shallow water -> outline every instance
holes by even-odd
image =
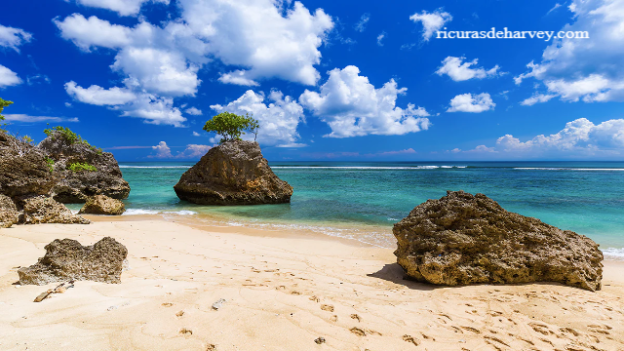
[[[124,163],[120,165],[125,178],[130,184],[132,191],[127,202],[128,214],[175,213],[203,218],[219,218],[232,224],[305,228],[332,235],[354,238],[381,246],[393,246],[392,225],[405,216],[417,205],[429,199],[444,197],[446,190],[462,190],[473,193],[483,193],[497,201],[507,210],[538,218],[547,223],[588,236],[600,244],[610,258],[624,258],[624,162],[454,162],[359,163],[324,162],[272,162],[271,166],[277,175],[291,184],[295,190],[291,204],[277,205],[219,207],[195,205],[178,200],[172,187],[193,163]]]

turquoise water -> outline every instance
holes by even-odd
[[[507,210],[538,218],[547,223],[588,236],[598,242],[609,255],[624,257],[624,162],[454,162],[364,163],[316,162],[272,162],[271,166],[277,175],[291,184],[295,189],[291,204],[276,205],[223,207],[199,206],[179,201],[172,188],[192,163],[124,163],[120,165],[125,178],[133,189],[127,202],[128,214],[165,212],[200,216],[205,215],[220,216],[232,222],[306,227],[341,236],[353,236],[358,233],[379,233],[387,241],[392,241],[391,226],[406,215],[417,205],[429,199],[444,197],[446,190],[462,190],[473,193],[483,193],[497,201]]]

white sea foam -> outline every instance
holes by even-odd
[[[604,255],[606,259],[617,260],[624,260],[624,248],[607,248],[603,250],[602,250]]]
[[[556,171],[624,171],[624,168],[540,168],[534,167],[536,168],[524,167],[518,167],[513,169],[518,170],[535,170]]]
[[[137,166],[123,165],[118,166],[121,168],[134,169],[188,169],[192,167],[190,166]]]
[[[146,209],[129,209],[122,215],[126,216],[137,215],[148,215],[165,214],[184,215],[184,216],[197,214],[197,212],[187,210],[173,211],[162,211]]]
[[[333,169],[356,170],[430,170],[443,168],[444,169],[449,169],[456,168],[460,169],[467,168],[467,166],[442,166],[424,165],[426,166],[404,167],[386,167],[364,166],[272,166],[271,169]]]

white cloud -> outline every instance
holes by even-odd
[[[174,156],[171,154],[171,150],[170,148],[165,141],[161,141],[158,145],[154,146],[152,146],[152,149],[156,151],[156,155],[151,157],[162,158],[171,158]]]
[[[86,89],[78,86],[75,82],[71,81],[65,84],[65,88],[68,95],[81,102],[89,104],[101,106],[112,105],[121,105],[126,104],[136,99],[136,95],[127,89],[115,87],[109,89],[105,89],[97,85],[93,85]]]
[[[177,108],[173,107],[173,99],[147,94],[141,94],[133,101],[123,106],[123,112],[121,116],[141,118],[146,120],[145,123],[160,125],[172,125],[176,127],[183,127],[183,124],[187,119],[182,116],[182,112]]]
[[[10,48],[19,53],[19,47],[25,43],[30,42],[32,38],[31,34],[23,30],[18,28],[8,27],[0,25],[0,46]]]
[[[442,65],[435,73],[441,76],[445,74],[456,82],[469,80],[474,78],[479,79],[501,75],[499,72],[499,66],[497,65],[491,69],[487,70],[483,68],[470,68],[478,63],[478,59],[468,62],[463,62],[466,57],[455,57],[449,56],[442,61]]]
[[[4,66],[0,65],[0,88],[5,88],[5,87],[18,85],[22,83],[22,81],[17,74],[8,68]]]
[[[421,14],[417,13],[409,17],[414,23],[421,22],[423,26],[423,33],[422,35],[424,40],[427,41],[433,36],[434,32],[438,31],[443,27],[446,22],[452,21],[453,17],[449,13],[445,12],[441,8],[431,13],[429,13],[423,10]]]
[[[270,0],[243,0],[239,1],[207,0],[180,0],[178,4],[181,18],[155,25],[148,23],[142,16],[134,27],[113,24],[93,16],[87,19],[82,14],[74,14],[61,20],[54,20],[63,38],[71,41],[82,50],[88,52],[101,48],[113,50],[116,54],[111,69],[123,77],[123,86],[108,88],[95,86],[85,89],[75,86],[70,91],[79,99],[78,93],[92,93],[89,99],[83,97],[81,101],[103,105],[116,105],[124,116],[146,118],[148,123],[169,124],[180,126],[185,120],[178,109],[173,107],[173,98],[195,95],[201,82],[197,75],[198,71],[213,60],[219,60],[227,66],[232,66],[233,70],[221,76],[220,82],[242,85],[258,85],[258,79],[277,78],[308,85],[315,85],[320,76],[314,66],[320,63],[321,55],[319,48],[334,24],[331,18],[320,9],[312,13],[299,2],[289,2]],[[86,5],[107,8],[125,14],[137,13],[144,1],[133,0],[129,2],[85,0],[78,0]],[[138,101],[108,103],[112,96],[124,92],[135,95]]]
[[[489,147],[481,145],[472,150],[464,151],[457,149],[451,151],[452,153],[495,154],[501,158],[542,158],[546,157],[557,158],[583,158],[592,159],[599,158],[612,159],[616,157],[624,157],[624,119],[615,119],[596,124],[583,117],[566,124],[564,128],[556,133],[548,135],[541,134],[527,140],[523,141],[510,134],[505,135],[497,139],[495,146]]]
[[[190,107],[185,110],[186,113],[192,115],[196,116],[200,116],[203,115],[202,111],[194,107]]]
[[[496,105],[492,100],[490,94],[486,93],[475,95],[468,93],[455,96],[451,101],[450,104],[451,105],[447,112],[462,112],[479,113],[484,112],[489,110],[493,110]]]
[[[6,121],[13,122],[31,123],[44,122],[54,122],[58,123],[63,122],[79,122],[78,118],[57,117],[43,116],[32,116],[24,114],[6,114],[5,117]]]
[[[64,39],[72,41],[75,45],[88,52],[93,47],[102,47],[112,49],[118,49],[131,44],[132,40],[131,36],[133,32],[130,28],[120,25],[111,24],[110,22],[92,16],[87,19],[83,15],[74,13],[66,18],[62,21],[55,19],[54,23],[61,31],[61,35]]]
[[[356,24],[355,26],[355,30],[359,32],[363,32],[366,28],[366,26],[370,19],[370,14],[366,13],[362,15],[360,19]]]
[[[547,12],[547,16],[548,15],[559,8],[563,6],[562,5],[558,3],[557,3]]]
[[[385,39],[386,34],[387,33],[383,32],[382,33],[378,35],[377,39],[377,43],[379,46],[383,46],[384,45],[383,42],[384,37]]]
[[[170,0],[76,0],[77,3],[85,6],[105,9],[117,12],[121,16],[133,16],[138,15],[143,4],[148,2],[161,3],[168,5]]]
[[[158,145],[152,147],[152,149],[156,151],[156,155],[147,156],[151,158],[171,159],[175,158],[182,159],[195,159],[200,158],[206,154],[212,147],[208,145],[192,144],[187,145],[184,151],[179,152],[175,155],[173,155],[170,148],[165,141],[161,141]]]
[[[295,145],[299,137],[297,130],[299,123],[305,121],[302,107],[294,100],[289,96],[284,96],[280,91],[272,91],[267,98],[261,93],[256,93],[251,90],[247,90],[240,98],[225,105],[213,105],[210,107],[218,113],[225,111],[242,115],[248,114],[260,122],[257,141],[262,144],[269,145]],[[253,140],[254,135],[247,135],[244,139]]]
[[[556,39],[543,53],[541,62],[537,63],[532,62],[527,65],[529,72],[520,75],[515,78],[517,85],[527,78],[533,78],[543,83],[548,90],[548,95],[555,95],[566,101],[575,102],[580,100],[587,102],[624,101],[624,68],[621,63],[624,55],[624,2],[613,0],[573,0],[569,8],[574,14],[574,22],[563,27],[562,31],[588,31],[590,39]]]
[[[192,132],[193,136],[197,137],[201,136],[200,135],[198,132],[194,131]]]
[[[409,104],[405,109],[395,106],[398,95],[406,94],[407,88],[398,88],[397,83],[392,79],[381,88],[377,89],[370,83],[367,77],[359,75],[360,71],[356,66],[348,66],[343,69],[335,69],[329,72],[329,78],[320,88],[320,92],[305,91],[300,97],[301,104],[311,110],[323,121],[329,124],[332,132],[326,136],[339,138],[369,135],[367,134],[386,135],[401,135],[428,129],[430,123],[426,116],[430,115],[424,108]]]
[[[521,102],[521,105],[527,106],[531,106],[537,103],[543,103],[547,102],[553,98],[557,96],[556,95],[540,94],[535,94],[535,95],[529,98],[528,98]]]
[[[314,66],[320,63],[321,54],[318,50],[327,34],[334,26],[332,19],[321,9],[316,10],[313,15],[301,2],[294,2],[293,6],[287,9],[284,16],[279,5],[283,3],[272,0],[244,0],[235,2],[215,0],[181,0],[182,16],[193,33],[201,39],[209,42],[211,53],[227,65],[247,67],[247,69],[232,72],[221,81],[229,83],[247,85],[259,79],[274,77],[307,85],[315,85],[320,76]]]

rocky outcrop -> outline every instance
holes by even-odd
[[[125,211],[125,205],[121,200],[113,199],[104,195],[97,195],[92,197],[88,198],[85,204],[79,212],[79,214],[87,214],[110,215],[122,215]]]
[[[67,207],[51,198],[40,196],[25,200],[23,206],[23,212],[20,217],[19,224],[61,223],[62,224],[90,224],[89,220],[73,214]]]
[[[404,219],[395,225],[393,231],[398,241],[398,248],[395,252],[399,263],[406,271],[408,276],[418,281],[451,286],[481,283],[506,284],[515,283],[554,282],[594,291],[601,288],[603,256],[596,243],[587,237],[546,224],[537,219],[506,211],[497,203],[483,194],[474,195],[461,191],[449,193],[439,200],[430,200],[418,206]]]
[[[278,178],[272,171],[267,162],[263,157],[258,143],[246,141],[230,141],[212,149],[193,167],[183,174],[179,182],[175,185],[174,190],[179,198],[196,204],[207,205],[247,205],[289,203],[294,189],[286,182]]]
[[[69,239],[56,240],[45,246],[46,252],[44,257],[40,258],[36,264],[18,270],[20,284],[43,285],[55,282],[76,281],[87,280],[112,284],[121,284],[121,275],[123,267],[123,263],[127,256],[128,252],[125,246],[119,243],[114,238],[106,237],[92,246],[83,246],[77,241]]]
[[[57,181],[52,189],[54,199],[62,203],[84,203],[90,197],[96,195],[104,195],[116,199],[124,199],[128,197],[130,190],[128,183],[124,180],[117,162],[111,153],[103,152],[81,140],[68,140],[67,135],[57,129],[39,144],[39,148],[44,151],[53,162],[53,174]]]
[[[49,195],[55,183],[51,169],[48,164],[45,152],[38,148],[26,142],[21,141],[5,132],[0,131],[0,194],[6,195],[19,202],[23,197],[42,195]]]
[[[0,228],[9,228],[14,224],[18,223],[19,219],[19,213],[15,204],[8,196],[2,195],[0,193]]]

